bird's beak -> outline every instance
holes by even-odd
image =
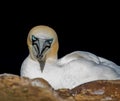
[[[40,65],[41,72],[43,72],[46,60],[46,57],[45,52],[46,54],[45,47],[45,40],[41,39],[39,39],[34,42],[33,43],[33,47],[34,53]]]
[[[37,38],[34,36],[32,36],[32,40],[33,52],[34,55],[37,59],[40,65],[41,71],[42,72],[43,72],[46,61],[46,58],[47,52],[51,46],[53,39],[45,39]]]
[[[39,50],[37,55],[38,61],[40,65],[41,72],[43,72],[46,61],[46,57],[45,52],[46,54],[45,49],[45,40],[41,39],[39,39],[39,43],[38,46]]]

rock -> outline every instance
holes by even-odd
[[[120,99],[120,80],[101,80],[89,82],[76,87],[73,89],[67,89],[63,88],[63,89],[54,90],[49,83],[45,80],[41,78],[32,79],[24,78],[26,77],[21,77],[17,75],[9,74],[1,74],[0,77],[0,101],[110,101],[119,101]]]
[[[0,76],[0,101],[63,101],[57,94],[49,84],[44,79],[40,78],[31,80],[27,78],[20,77],[16,75],[8,74],[3,74],[1,75]]]
[[[72,95],[71,90],[69,89],[60,89],[56,90],[56,91],[61,98],[65,100],[72,101],[76,101]]]
[[[76,101],[87,101],[85,100],[90,101],[110,101],[108,100],[113,101],[119,101],[120,99],[120,80],[97,80],[99,81],[95,81],[87,83],[84,84],[74,88],[74,89],[71,90],[71,93],[74,97]]]
[[[70,89],[61,89],[57,90],[60,96],[65,99],[74,98],[75,101],[119,101],[120,99],[120,80],[96,80],[98,81],[94,81],[86,83],[74,88],[75,89],[68,90]]]

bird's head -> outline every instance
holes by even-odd
[[[37,26],[36,26],[31,29],[28,35],[27,39],[27,43],[29,50],[30,56],[33,60],[37,61],[36,60],[38,61],[40,65],[41,71],[43,71],[45,64],[48,59],[55,60],[57,59],[58,45],[58,40],[56,32],[51,28],[47,26],[41,25]]]

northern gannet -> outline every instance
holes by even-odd
[[[55,89],[66,88],[71,89],[81,84],[92,81],[97,80],[112,80],[116,79],[120,77],[120,66],[111,61],[95,55],[89,52],[81,51],[76,51],[69,54],[68,54],[62,58],[58,59],[57,57],[58,47],[59,47],[57,35],[55,31],[55,30],[48,26],[43,25],[40,25],[33,27],[29,32],[27,39],[27,44],[29,49],[29,53],[28,57],[24,60],[21,66],[21,71],[20,75],[31,79],[36,78],[42,78],[49,82],[52,86]]]

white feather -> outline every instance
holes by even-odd
[[[21,75],[24,76],[31,78],[31,79],[34,78],[40,77],[43,78],[49,82],[53,87],[53,88],[57,89],[64,88],[68,88],[70,89],[75,87],[81,84],[95,80],[114,80],[120,77],[120,66],[118,66],[114,63],[110,61],[100,57],[97,57],[97,56],[93,54],[88,52],[77,51],[72,53],[71,53],[56,61],[54,64],[46,63],[43,73],[41,73],[39,64],[37,61],[33,61],[30,57],[30,56],[27,57],[23,63],[21,69]]]

